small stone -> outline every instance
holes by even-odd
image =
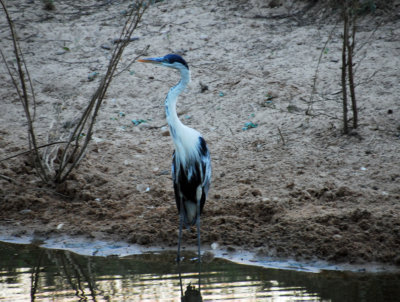
[[[164,126],[165,127],[161,127],[161,132],[162,136],[170,136],[170,131],[169,133],[168,127]]]
[[[25,210],[22,210],[18,213],[23,214],[27,214],[32,213],[32,210],[28,209],[23,209]]]
[[[211,248],[214,250],[218,249],[219,248],[219,244],[216,242],[215,242],[211,244]]]
[[[201,34],[199,37],[199,39],[203,40],[208,41],[209,39],[208,35],[204,34]]]
[[[139,193],[144,193],[149,191],[150,189],[149,185],[147,184],[138,184],[136,187],[137,191],[141,192]]]
[[[111,50],[111,46],[110,46],[107,44],[102,44],[100,47],[103,49],[107,50]]]
[[[336,240],[340,240],[342,237],[342,235],[336,234],[331,237]]]
[[[206,91],[210,90],[209,89],[207,85],[202,83],[203,82],[198,83],[200,84],[200,92],[203,93]]]

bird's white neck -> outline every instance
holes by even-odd
[[[176,105],[178,97],[180,94],[187,86],[190,81],[190,73],[187,68],[180,69],[181,78],[178,84],[170,89],[166,98],[165,103],[166,118],[170,128],[171,134],[175,142],[174,131],[179,131],[184,127],[183,123],[179,119],[176,110]]]
[[[171,88],[166,98],[165,103],[166,116],[170,131],[171,136],[175,146],[175,156],[178,167],[177,170],[181,164],[185,166],[189,159],[196,156],[197,149],[192,146],[197,146],[200,135],[200,133],[193,129],[183,124],[179,119],[176,110],[176,104],[178,96],[186,87],[190,80],[190,74],[187,68],[180,69],[181,79],[177,85]]]

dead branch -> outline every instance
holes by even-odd
[[[125,48],[132,40],[132,36],[149,4],[146,0],[139,1],[132,7],[126,16],[126,21],[122,30],[111,57],[106,73],[92,97],[87,107],[82,114],[77,124],[66,141],[50,143],[45,145],[39,146],[37,142],[34,126],[36,103],[33,85],[15,32],[13,23],[5,5],[4,0],[0,0],[0,3],[4,10],[11,34],[16,62],[16,69],[13,71],[2,51],[0,53],[22,105],[27,119],[28,126],[29,150],[3,159],[1,161],[9,159],[23,154],[34,153],[34,164],[39,176],[44,182],[61,183],[66,179],[73,169],[77,167],[87,151],[87,147],[91,140],[96,119],[107,90],[114,76],[119,62]],[[38,149],[56,145],[58,147],[42,152]],[[59,167],[54,167],[55,157],[59,160]],[[59,144],[66,144],[61,150]]]
[[[3,0],[0,0],[0,4],[2,5],[8,24],[11,34],[16,62],[19,81],[16,80],[12,73],[3,53],[1,54],[16,90],[25,113],[27,120],[28,128],[29,148],[33,149],[35,158],[34,163],[37,171],[42,180],[46,181],[50,180],[48,174],[41,160],[38,150],[38,146],[33,123],[35,118],[36,106],[35,95],[31,79],[16,35],[13,23],[6,6]],[[31,113],[30,97],[33,101],[33,116]],[[26,82],[28,81],[29,85],[28,88]]]
[[[70,139],[62,153],[60,166],[55,177],[55,182],[60,183],[64,181],[71,172],[80,162],[84,156],[88,145],[92,137],[94,124],[98,113],[107,90],[111,82],[125,47],[130,43],[132,34],[137,27],[144,13],[148,6],[145,1],[141,1],[131,8],[127,16],[128,17],[122,30],[118,40],[121,41],[114,49],[106,74],[102,79],[98,88],[92,97],[90,102],[81,117],[77,125],[71,134]],[[80,141],[83,137],[82,145]],[[71,144],[75,142],[74,146]]]

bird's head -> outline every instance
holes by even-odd
[[[138,62],[147,63],[159,64],[160,65],[180,70],[184,68],[189,69],[188,65],[184,59],[180,56],[176,54],[169,54],[163,57],[147,58],[143,59],[139,59]]]

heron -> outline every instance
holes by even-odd
[[[165,111],[171,137],[175,148],[172,158],[172,176],[176,205],[180,216],[177,255],[177,262],[180,263],[180,251],[183,225],[189,229],[192,226],[197,225],[198,262],[201,263],[200,232],[200,217],[204,207],[210,186],[211,178],[211,162],[210,153],[205,140],[198,131],[183,124],[178,117],[176,109],[177,98],[180,94],[187,86],[190,81],[190,73],[188,65],[184,59],[179,55],[175,54],[169,54],[162,57],[147,58],[138,60],[138,62],[147,63],[151,63],[175,69],[180,72],[180,81],[168,91],[165,101]]]

